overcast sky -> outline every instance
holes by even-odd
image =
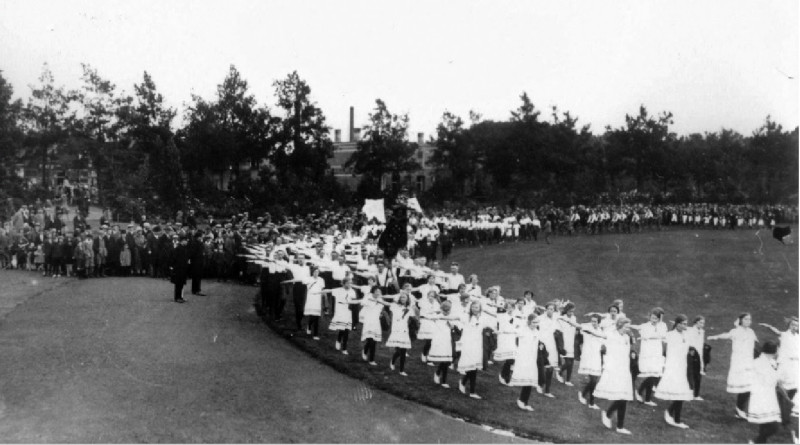
[[[241,71],[260,103],[275,106],[272,83],[295,69],[312,87],[312,97],[327,115],[329,125],[347,135],[349,106],[356,107],[356,126],[364,125],[377,97],[385,101],[392,112],[409,113],[412,133],[432,134],[445,109],[466,118],[472,108],[488,119],[503,120],[519,105],[519,95],[524,90],[547,116],[552,105],[569,111],[599,134],[606,125],[618,126],[643,103],[653,114],[667,109],[675,114],[674,132],[685,134],[731,128],[747,135],[760,126],[768,115],[788,129],[798,125],[798,0],[538,1],[174,1],[0,1],[0,69],[14,87],[16,97],[28,97],[30,84],[36,83],[44,62],[48,62],[59,84],[78,88],[82,62],[89,64],[128,93],[147,70],[171,105],[182,111],[193,93],[210,99],[232,63]]]

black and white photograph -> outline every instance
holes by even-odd
[[[440,0],[409,2],[354,0],[0,0],[0,443],[655,443],[798,443],[800,258],[797,244],[800,135],[800,3],[795,0],[574,0]]]

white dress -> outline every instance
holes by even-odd
[[[420,286],[419,289],[421,296],[419,300],[420,302],[428,299],[428,295],[430,291],[435,291],[437,295],[441,292],[440,288],[437,284],[430,285],[426,283]]]
[[[578,373],[583,375],[600,376],[602,371],[602,362],[600,350],[603,343],[603,338],[591,334],[591,332],[602,334],[600,329],[594,329],[591,323],[586,323],[580,326],[585,333],[583,335],[583,344]]]
[[[616,322],[619,317],[612,319],[609,315],[605,316],[601,319],[600,326],[603,331],[607,332],[611,330],[616,330]]]
[[[756,336],[752,329],[739,326],[733,329],[729,332],[729,336],[732,342],[732,349],[730,367],[727,379],[727,392],[736,394],[750,392],[750,388],[753,378],[754,349],[756,340]]]
[[[354,289],[337,288],[332,291],[332,295],[334,299],[334,314],[328,328],[331,330],[348,330],[352,329],[352,317],[350,309],[350,304],[358,302],[356,293]]]
[[[664,400],[679,400],[684,401],[693,400],[693,392],[690,387],[687,374],[688,352],[691,345],[685,334],[681,333],[676,330],[672,330],[666,335],[667,353],[663,374],[655,392],[655,397]]]
[[[545,346],[549,362],[548,366],[553,367],[558,367],[558,352],[555,339],[555,332],[558,328],[559,324],[554,313],[553,318],[549,318],[546,314],[539,317],[539,332],[540,340]]]
[[[769,358],[765,355],[762,355],[753,361],[753,366],[751,386],[751,391],[747,415],[747,420],[752,423],[760,424],[781,421],[781,413],[776,392],[779,376],[777,369],[777,364],[773,359]]]
[[[573,316],[562,315],[558,317],[559,322],[558,325],[562,333],[565,353],[562,357],[569,358],[574,358],[574,348],[576,328],[565,320],[568,320],[575,324],[577,318]]]
[[[455,320],[448,320],[442,319],[440,314],[433,322],[433,333],[431,347],[427,359],[430,362],[453,362],[453,349],[451,328],[459,323]],[[451,318],[454,315],[450,314]]]
[[[777,360],[778,364],[779,381],[782,388],[788,391],[794,389],[798,389],[798,374],[800,374],[798,367],[798,335],[785,330],[780,337],[780,346]]]
[[[322,293],[325,285],[324,280],[320,277],[313,278],[306,282],[307,284],[307,294],[304,309],[304,315],[309,316],[320,316],[322,311]]]
[[[413,313],[410,307],[406,307],[396,303],[392,303],[390,306],[392,317],[391,331],[388,339],[386,343],[386,347],[393,347],[409,349],[411,348],[411,343],[409,333],[408,321]]]
[[[521,326],[518,332],[518,343],[515,363],[509,384],[511,386],[534,386],[538,385],[538,370],[537,363],[539,339],[539,330],[533,330],[526,326]]]
[[[361,310],[361,314],[363,314],[363,323],[361,341],[364,341],[371,338],[378,342],[382,341],[382,329],[380,323],[380,315],[384,305],[367,298],[361,300],[362,309]]]
[[[419,308],[420,322],[419,330],[417,335],[417,339],[422,340],[430,340],[433,336],[433,322],[432,318],[440,311],[440,305],[438,301],[434,300],[432,302],[429,298],[425,297],[417,302]]]
[[[518,327],[517,319],[507,313],[499,313],[497,317],[498,322],[497,335],[497,345],[493,355],[493,361],[503,361],[516,358],[517,346],[516,342]]]
[[[465,375],[468,371],[477,370],[481,370],[483,366],[483,329],[488,328],[494,330],[496,323],[494,318],[482,314],[476,317],[467,315],[463,316],[461,320],[462,332],[461,338],[459,342],[461,353],[458,365],[458,372]]]
[[[601,376],[594,392],[595,397],[613,401],[619,401],[620,400],[629,401],[633,400],[633,396],[632,377],[630,371],[630,337],[626,334],[621,334],[616,330],[606,332],[607,337],[603,343],[606,347],[606,351]]]
[[[639,355],[639,377],[661,377],[664,367],[663,342],[667,334],[667,328],[665,323],[659,322],[655,325],[649,322],[642,325],[639,330],[641,341]]]

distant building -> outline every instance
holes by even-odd
[[[252,180],[257,180],[260,176],[260,171],[264,168],[269,168],[271,163],[265,158],[254,160],[244,160],[239,164],[238,175],[242,177],[249,175]],[[229,166],[228,170],[222,172],[206,170],[206,173],[211,179],[217,189],[223,191],[229,191],[231,188],[231,183],[235,181],[237,177],[236,171],[234,170],[233,166]]]
[[[355,175],[351,169],[345,168],[346,163],[357,149],[357,144],[360,139],[361,129],[354,127],[354,109],[350,106],[350,140],[346,142],[341,141],[341,129],[334,130],[334,147],[333,156],[328,162],[335,178],[343,185],[351,190],[355,190],[361,178],[360,175]],[[419,192],[423,192],[429,190],[436,180],[436,170],[433,166],[429,165],[429,161],[436,147],[424,140],[424,133],[417,133],[417,140],[418,148],[414,155],[417,162],[420,166],[419,170],[405,174],[400,180],[410,189]],[[387,174],[382,179],[381,188],[386,189],[391,186],[392,178]]]
[[[46,170],[47,188],[57,196],[63,195],[72,196],[74,188],[82,188],[88,190],[92,199],[96,199],[98,188],[97,173],[93,166],[90,158],[83,153],[76,153],[75,147],[70,147],[60,144],[54,144],[48,147]],[[25,181],[28,187],[42,185],[42,159],[39,151],[35,149],[23,149],[19,155],[20,161],[14,165],[14,170],[17,176]]]

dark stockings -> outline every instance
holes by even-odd
[[[673,419],[677,423],[681,423],[681,413],[683,401],[673,401],[668,408],[668,412]]]
[[[626,411],[627,403],[626,401],[618,401],[613,402],[606,412],[607,416],[610,418],[616,410],[617,414],[617,428],[619,429],[624,428],[624,420]]]
[[[391,363],[394,364],[399,360],[399,371],[404,373],[404,369],[406,358],[406,349],[397,347],[393,355]]]

